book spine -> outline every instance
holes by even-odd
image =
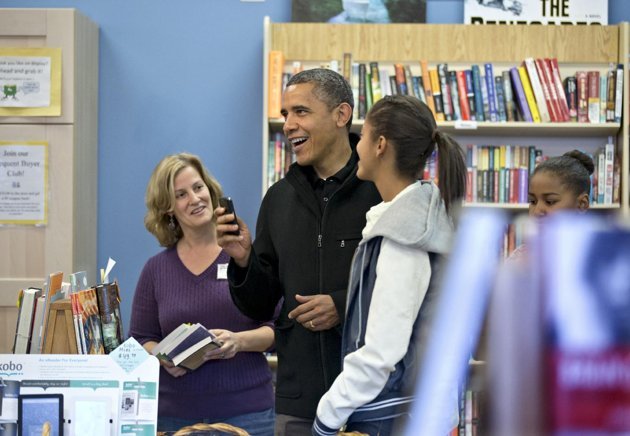
[[[355,107],[358,114],[359,97],[360,75],[360,68],[359,63],[353,62],[352,65],[352,73],[351,82],[350,82],[352,90]]]
[[[359,119],[365,119],[367,111],[366,80],[366,63],[359,63],[359,84],[358,93],[359,97],[358,102],[358,111]]]
[[[533,58],[526,58],[523,63],[525,67],[534,97],[535,103],[537,107],[541,122],[550,122],[551,120],[540,79],[537,73],[535,63]]]
[[[396,76],[394,75],[390,75],[389,78],[391,93],[391,95],[398,95],[398,91],[397,87]]]
[[[518,69],[519,75],[521,82],[531,114],[533,122],[540,123],[541,121],[541,117],[538,108],[529,79],[526,68],[523,66],[519,66]]]
[[[506,105],[505,100],[503,80],[503,75],[499,75],[495,77],[495,89],[497,102],[497,106],[498,120],[501,121],[507,121]]]
[[[425,59],[420,61],[421,69],[422,81],[424,88],[424,92],[427,104],[431,110],[435,117],[436,115],[436,109],[434,100],[433,95],[433,90],[431,81],[429,73],[428,63]]]
[[[283,52],[276,50],[269,51],[268,91],[268,118],[281,118],[281,100],[284,62],[284,57]]]
[[[607,98],[607,75],[602,74],[600,77],[600,84],[599,88],[600,92],[600,110],[599,123],[606,123]]]
[[[621,122],[623,101],[623,80],[624,76],[623,69],[623,64],[618,64],[616,72],[615,101],[615,115],[614,122]]]
[[[495,122],[499,120],[498,115],[497,98],[495,86],[495,82],[493,70],[493,67],[491,63],[484,64],[485,76],[485,80],[488,96],[488,105],[489,121]]]
[[[413,83],[414,93],[422,102],[426,104],[426,98],[422,81],[422,77],[418,76],[413,76],[412,81]]]
[[[566,97],[562,79],[560,72],[558,63],[557,58],[545,58],[544,61],[548,66],[550,70],[553,81],[558,99],[558,103],[562,114],[562,119],[565,121],[570,121],[571,119],[569,111],[568,102]]]
[[[473,80],[472,71],[469,69],[464,71],[466,88],[466,93],[468,100],[468,104],[470,112],[470,120],[477,120],[476,115],[477,117],[476,103]]]
[[[607,87],[606,110],[606,122],[614,122],[615,116],[615,93],[616,79],[615,75],[616,71],[612,67],[607,73]]]
[[[349,52],[344,52],[343,54],[342,73],[347,82],[350,84],[352,83],[352,54]]]
[[[523,88],[518,69],[515,67],[510,68],[510,74],[512,81],[513,88],[516,96],[515,100],[519,111],[523,120],[529,122],[533,121],[525,93]]]
[[[463,71],[457,71],[455,74],[456,78],[459,100],[459,104],[461,111],[461,120],[469,120],[471,119],[469,103],[469,99],[467,90],[465,72]]]
[[[590,71],[587,73],[588,89],[588,122],[593,123],[599,123],[600,113],[600,94],[599,90],[600,86],[599,71]]]
[[[436,121],[445,121],[445,117],[442,96],[439,78],[437,69],[430,69],[429,73],[431,84],[431,88],[433,92],[434,101],[435,109],[435,115]]]
[[[566,78],[564,83],[567,102],[569,113],[569,120],[574,122],[578,120],[578,115],[577,82],[576,77],[572,76]]]
[[[614,166],[615,148],[611,137],[608,142],[605,146],[605,172],[604,195],[604,204],[612,204],[613,202]]]
[[[443,104],[443,108],[444,114],[446,121],[453,120],[453,114],[454,114],[449,84],[448,83],[448,65],[445,63],[441,63],[437,65],[437,69]]]
[[[372,104],[376,103],[376,102],[382,98],[382,91],[380,85],[380,78],[378,62],[372,62],[369,63],[370,69],[371,86],[372,94]]]
[[[366,66],[365,79],[365,84],[366,106],[366,116],[373,104],[372,85],[371,74],[369,68],[369,66]]]
[[[481,74],[479,66],[475,64],[471,66],[471,71],[473,87],[474,94],[475,100],[475,113],[477,121],[482,121],[486,118],[484,117],[483,104],[483,99],[481,81]]]
[[[77,293],[71,293],[70,298],[71,306],[75,331],[75,338],[77,349],[77,354],[85,354],[83,347],[83,344],[81,340],[81,333],[82,327],[79,322],[79,314],[77,304]]]
[[[564,122],[564,116],[562,112],[561,113],[559,98],[557,94],[555,84],[549,66],[544,59],[536,59],[536,66],[540,69],[544,84],[548,91],[549,97],[549,103],[548,105],[553,119],[554,117],[556,122]]]
[[[583,71],[576,72],[577,92],[577,121],[585,123],[589,121],[588,106],[588,94],[589,96],[588,83],[587,72]]]
[[[598,152],[598,169],[597,192],[597,204],[604,204],[605,193],[606,171],[606,162],[605,149],[601,148]]]
[[[397,89],[397,93],[403,95],[407,95],[409,94],[407,81],[406,81],[404,68],[403,64],[395,64],[395,74]]]
[[[387,67],[379,67],[379,70],[380,84],[382,96],[385,96],[392,95],[392,91],[391,89],[389,77],[390,77],[389,71]]]
[[[405,64],[404,67],[404,71],[405,81],[407,84],[408,95],[414,96],[420,100],[420,96],[415,92],[413,85],[413,75],[411,71],[410,66]]]
[[[462,120],[462,115],[460,105],[460,100],[457,79],[457,73],[454,71],[448,71],[447,76],[448,74],[448,80],[450,87],[451,97],[453,109],[453,116],[454,120]]]
[[[515,121],[515,117],[514,114],[515,110],[514,99],[514,95],[512,91],[512,87],[510,73],[509,71],[502,71],[502,81],[505,106],[506,121]]]

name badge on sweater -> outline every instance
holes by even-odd
[[[225,264],[218,264],[217,273],[217,279],[222,280],[220,279],[227,280],[227,273],[228,265],[227,263]]]

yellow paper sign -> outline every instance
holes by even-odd
[[[0,47],[0,116],[61,116],[61,48],[12,48]]]

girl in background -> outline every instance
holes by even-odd
[[[419,359],[417,335],[425,336],[431,303],[436,290],[433,284],[437,259],[448,252],[454,231],[452,213],[465,193],[466,168],[462,148],[447,135],[439,132],[430,109],[418,99],[405,95],[386,96],[375,104],[368,114],[362,130],[362,138],[357,147],[359,156],[358,177],[375,183],[384,201],[371,208],[366,215],[367,222],[354,258],[350,278],[347,307],[342,341],[343,369],[329,390],[320,400],[312,433],[316,435],[333,435],[346,424],[346,431],[357,431],[373,435],[391,435],[395,418],[403,416],[413,399],[409,394],[412,389]],[[433,182],[418,180],[428,159],[437,146],[440,189]],[[452,416],[457,406],[454,397],[453,410],[445,411],[445,419]]]
[[[577,150],[573,150],[557,157],[553,157],[539,164],[535,169],[530,179],[528,192],[529,216],[541,217],[550,212],[563,209],[574,209],[585,212],[589,207],[590,185],[591,185],[590,176],[594,170],[594,163],[588,155]]]
[[[583,212],[589,208],[590,202],[590,191],[591,183],[590,176],[594,170],[594,163],[590,156],[577,150],[572,150],[560,156],[553,157],[538,164],[530,177],[528,191],[529,217],[542,218],[548,214],[561,210],[575,210]],[[521,244],[509,255],[508,260],[513,261],[521,259],[527,254],[527,244]]]

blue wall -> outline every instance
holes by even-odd
[[[242,2],[238,0],[188,0],[184,2],[169,0],[0,0],[0,7],[70,7],[78,9],[100,26],[98,267],[104,267],[109,256],[117,261],[113,276],[118,278],[121,286],[125,324],[128,328],[131,303],[137,279],[146,259],[160,249],[155,240],[144,228],[144,193],[151,170],[164,155],[180,151],[188,151],[200,155],[230,196],[235,198],[237,212],[253,229],[261,194],[262,21],[266,14],[275,22],[290,21],[291,0],[267,0],[263,2]],[[433,23],[460,23],[463,19],[463,0],[427,0],[427,21]],[[630,11],[625,0],[609,0],[609,22],[630,21]]]

